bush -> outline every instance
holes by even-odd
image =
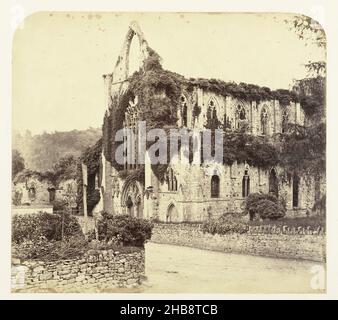
[[[240,218],[234,215],[228,214],[226,215],[222,215],[220,218],[216,219],[211,219],[207,221],[205,221],[202,225],[202,230],[204,233],[219,234],[221,235],[235,233],[243,234],[248,232],[248,225]]]
[[[25,260],[30,259],[44,261],[50,261],[74,259],[82,258],[85,253],[97,255],[103,250],[112,250],[124,253],[131,253],[138,252],[143,249],[136,247],[123,247],[110,242],[89,241],[82,235],[77,235],[66,238],[64,241],[47,240],[44,236],[34,241],[26,240],[19,244],[15,243],[12,244],[12,256]]]
[[[245,213],[250,215],[250,220],[254,220],[254,217],[258,217],[262,219],[269,219],[273,220],[284,217],[286,212],[285,206],[283,204],[284,202],[278,200],[276,196],[272,194],[252,193],[247,198],[245,206]]]
[[[67,204],[65,200],[54,200],[53,203],[53,211],[63,211],[67,209]]]
[[[142,247],[147,239],[151,238],[153,223],[147,220],[137,218],[126,215],[111,215],[106,213],[102,213],[102,217],[98,222],[98,230],[99,240],[110,241],[116,241],[121,243],[125,246],[131,246]]]
[[[34,243],[40,241],[43,237],[48,241],[57,240],[61,240],[62,236],[62,223],[63,225],[63,234],[65,238],[77,235],[83,235],[82,230],[75,216],[65,213],[64,215],[60,214],[39,213],[37,214],[15,215],[12,220],[12,241],[19,244],[25,241],[31,241]]]
[[[316,201],[312,209],[314,211],[321,215],[326,215],[326,195],[324,195],[317,201]]]
[[[13,243],[12,248],[12,255],[17,257],[21,259],[33,259],[49,261],[67,259],[72,259],[81,257],[88,249],[88,243],[82,234],[76,236],[67,238],[63,241],[48,240],[44,237],[34,240],[36,241],[26,240],[18,244]]]
[[[325,216],[321,216],[317,215],[316,216],[304,217],[284,217],[277,220],[271,221],[270,220],[252,221],[248,222],[249,225],[252,226],[269,225],[274,226],[272,225],[279,226],[287,226],[291,228],[294,227],[298,228],[299,227],[303,227],[305,228],[310,227],[313,229],[320,227],[322,228],[326,228],[326,221]]]
[[[258,202],[256,207],[259,215],[261,219],[266,219],[275,220],[279,218],[281,218],[285,216],[285,211],[283,207],[278,203],[272,202],[274,201],[264,199],[259,201]]]
[[[15,190],[12,196],[12,203],[17,206],[21,205],[22,195],[22,193],[18,191]]]

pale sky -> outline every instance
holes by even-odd
[[[101,126],[105,108],[104,101],[104,91],[102,75],[112,72],[127,31],[129,23],[134,19],[138,22],[150,46],[158,52],[163,60],[163,67],[189,77],[216,78],[229,81],[253,83],[273,89],[282,88],[288,89],[293,80],[305,77],[304,63],[311,61],[325,60],[325,51],[310,44],[306,46],[282,20],[292,16],[273,14],[157,14],[74,13],[38,13],[26,18],[22,27],[16,31],[13,41],[13,130],[21,132],[28,130],[35,133],[81,129]],[[133,43],[131,54],[137,49]],[[133,66],[136,61],[131,58]]]

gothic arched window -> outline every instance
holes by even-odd
[[[261,114],[261,131],[262,135],[267,135],[268,133],[268,114],[266,108],[263,108]]]
[[[213,175],[211,179],[211,198],[219,198],[220,194],[220,180],[218,175]]]
[[[248,174],[248,170],[245,170],[245,173],[242,180],[242,197],[244,198],[248,196],[250,192],[250,179]]]
[[[275,169],[273,169],[270,171],[269,178],[269,192],[273,194],[277,197],[278,197],[278,180],[277,175]]]
[[[28,190],[28,196],[31,201],[34,201],[36,198],[36,190],[35,186],[31,186]]]
[[[299,206],[299,185],[300,181],[299,177],[295,174],[293,177],[293,207],[296,208]]]
[[[288,129],[288,125],[289,121],[288,113],[285,109],[282,115],[282,133],[286,133]]]
[[[182,126],[187,126],[188,120],[188,111],[187,104],[185,96],[181,96],[181,105],[182,115],[181,113],[182,121]]]
[[[237,131],[239,129],[241,129],[241,123],[248,119],[246,117],[246,112],[244,106],[239,105],[237,106],[236,115],[236,120],[235,122]]]
[[[216,104],[214,100],[215,99],[211,99],[208,104],[207,115],[207,128],[211,129],[212,130],[217,129],[219,124],[218,122]]]
[[[177,191],[177,180],[175,176],[173,176],[173,191]]]
[[[172,168],[170,168],[169,171],[168,175],[166,181],[167,179],[168,190],[171,191],[177,191],[177,180],[175,176]]]

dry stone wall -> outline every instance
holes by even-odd
[[[311,230],[304,228],[292,230],[288,228],[279,228],[277,232],[275,228],[267,226],[249,228],[249,232],[245,234],[233,234],[221,235],[205,233],[201,230],[201,224],[165,224],[160,223],[155,225],[152,236],[151,241],[158,243],[180,245],[204,249],[214,250],[229,253],[235,253],[264,256],[280,258],[301,259],[323,262],[325,261],[325,235],[322,229]]]
[[[12,262],[12,290],[20,292],[40,292],[45,290],[55,292],[72,292],[99,291],[109,290],[115,288],[135,288],[141,283],[145,273],[144,249],[130,253],[123,253],[112,250],[90,250],[81,259],[76,259],[46,262],[42,261],[21,261],[15,258]]]

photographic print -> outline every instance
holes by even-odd
[[[27,17],[17,29],[13,39],[12,62],[12,246],[11,289],[14,293],[326,293],[326,36],[322,26],[311,17],[294,13],[158,13],[70,12],[38,12]]]

